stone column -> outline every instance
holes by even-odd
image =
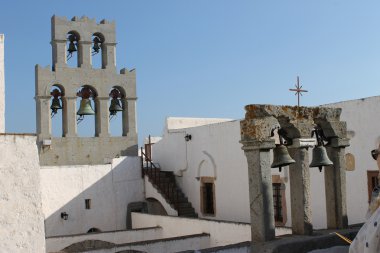
[[[120,99],[122,108],[123,108],[123,111],[121,112],[122,116],[122,136],[127,136],[128,134],[128,114],[127,101],[124,97]]]
[[[79,41],[78,44],[78,67],[85,68],[91,68],[92,65],[91,60],[91,48],[92,42],[90,41]]]
[[[346,182],[345,153],[345,149],[349,144],[348,139],[334,138],[331,141],[331,145],[327,149],[328,155],[330,159],[334,165],[330,166],[324,168],[325,178],[326,209],[327,217],[327,227],[330,229],[342,229],[348,227],[348,223],[346,201]]]
[[[116,70],[116,43],[103,43],[102,46],[102,67],[103,69],[107,69]]]
[[[51,40],[52,50],[52,59],[53,69],[66,66],[66,40],[53,40],[52,42]]]
[[[132,135],[137,135],[137,131],[136,112],[136,98],[126,98],[125,101],[122,101],[124,107],[126,103],[126,108],[123,112],[123,136]]]
[[[77,97],[65,97],[66,101],[65,106],[63,114],[63,136],[66,137],[76,137],[77,135],[77,118],[76,111],[77,113],[76,103]]]
[[[95,117],[95,136],[98,137],[108,137],[109,135],[109,109],[108,105],[109,97],[99,97],[95,98],[95,109],[96,113]]]
[[[273,196],[270,157],[270,151],[275,145],[273,140],[259,142],[255,141],[240,141],[243,145],[242,149],[243,149],[247,159],[248,166],[250,205],[251,225],[252,241],[253,243],[269,241],[275,239],[275,226],[274,217]]]
[[[42,141],[44,139],[50,139],[51,137],[51,118],[50,105],[50,101],[51,97],[49,96],[37,96],[36,98],[37,120],[36,118],[37,128],[37,135],[38,141]]]
[[[306,235],[310,235],[313,233],[312,218],[310,195],[310,182],[309,159],[309,154],[307,148],[300,146],[294,145],[288,148],[289,153],[296,163],[289,165],[290,188],[291,204],[292,230],[293,234]]]

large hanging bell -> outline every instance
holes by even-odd
[[[78,111],[77,110],[77,115],[81,116],[88,115],[95,115],[95,111],[93,109],[91,105],[90,99],[82,98],[80,105],[80,107]]]
[[[295,163],[295,160],[291,158],[285,145],[276,145],[276,146],[273,150],[273,162],[271,166],[271,168],[277,168],[278,166],[280,173],[282,167]]]
[[[109,106],[110,115],[116,115],[118,111],[123,111],[123,109],[120,105],[120,103],[119,99],[115,98],[114,97],[111,101],[110,108]]]
[[[308,166],[313,167],[318,167],[320,172],[322,171],[322,166],[328,166],[333,165],[333,163],[329,158],[325,147],[321,145],[314,147],[312,155],[313,155],[311,164]]]
[[[59,98],[54,98],[53,97],[52,102],[50,109],[52,110],[52,114],[56,114],[58,109],[62,109],[62,108]]]

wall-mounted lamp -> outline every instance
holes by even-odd
[[[70,216],[65,212],[61,212],[61,219],[66,220],[68,220],[68,216]]]
[[[192,139],[192,135],[188,134],[187,133],[185,137],[184,137],[187,142],[191,140]]]

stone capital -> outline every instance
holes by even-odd
[[[296,138],[292,140],[292,145],[288,146],[288,148],[307,148],[312,147],[316,145],[316,140],[313,138]]]
[[[275,147],[275,143],[274,139],[267,139],[269,140],[261,141],[241,141],[239,142],[243,144],[242,150],[246,151],[259,150],[269,150],[274,148]]]

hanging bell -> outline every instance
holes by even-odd
[[[109,108],[110,114],[111,115],[116,115],[118,111],[123,111],[123,109],[120,105],[120,103],[119,99],[116,98],[112,98],[111,103]]]
[[[313,167],[318,167],[320,172],[322,171],[322,166],[328,166],[333,165],[333,163],[329,158],[325,147],[321,145],[319,145],[314,147],[312,155],[313,155],[311,164],[308,166]]]
[[[66,50],[70,53],[68,54],[71,54],[76,51],[77,51],[76,47],[74,43],[74,41],[70,41],[68,50]]]
[[[295,163],[295,160],[291,158],[285,145],[279,144],[281,145],[276,145],[276,146],[273,150],[273,162],[271,166],[271,168],[277,168],[278,166],[280,173],[282,167]]]
[[[52,102],[50,109],[52,110],[52,114],[56,114],[58,110],[58,109],[62,109],[62,108],[59,98],[54,98],[53,97]]]
[[[95,37],[93,40],[94,43],[93,48],[93,53],[99,53],[100,48],[99,43],[100,45],[101,41],[98,37]]]
[[[77,110],[77,115],[81,116],[88,115],[94,115],[95,113],[96,112],[92,109],[90,99],[86,98],[82,98],[80,105],[80,107],[78,111]]]

